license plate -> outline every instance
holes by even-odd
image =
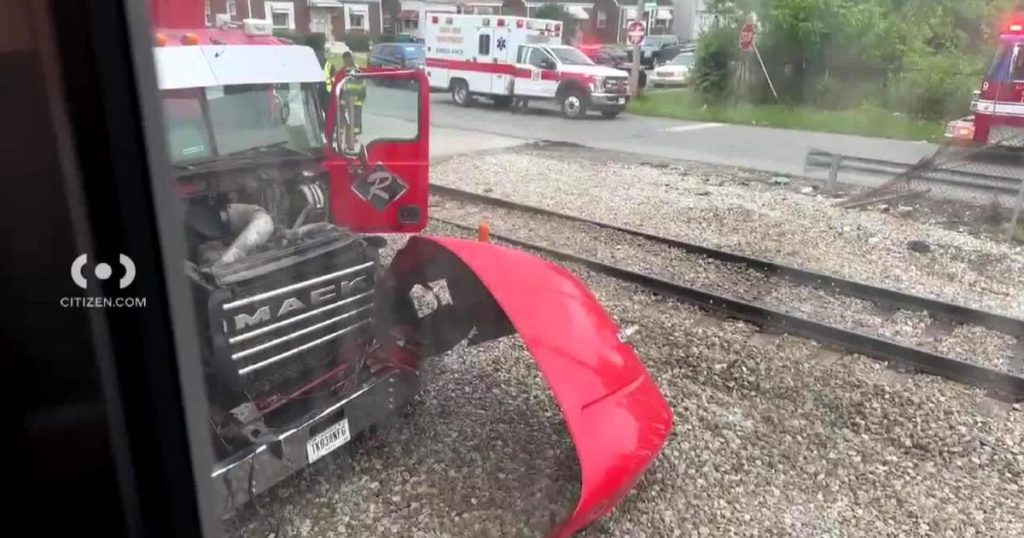
[[[350,440],[350,431],[347,419],[344,419],[307,441],[307,453],[309,463],[312,463],[343,445]]]
[[[618,104],[624,104],[625,102],[625,98],[618,98]]]

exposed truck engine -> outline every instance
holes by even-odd
[[[216,436],[226,448],[236,448],[261,439],[317,406],[316,397],[298,399],[306,386],[327,384],[338,394],[365,381],[369,372],[361,362],[373,339],[372,326],[375,287],[380,266],[377,249],[346,229],[327,222],[325,183],[299,175],[281,180],[255,179],[251,189],[210,195],[190,200],[186,219],[189,250],[188,273],[192,281],[197,316],[202,326],[209,328],[203,347]]]
[[[381,264],[382,234],[422,232],[427,225],[429,169],[429,84],[422,70],[337,73],[329,95],[324,90],[321,67],[312,49],[273,37],[269,21],[251,20],[219,28],[204,28],[201,1],[151,0],[157,22],[154,51],[169,155],[177,183],[188,254],[182,265],[191,283],[209,406],[209,421],[217,462],[209,474],[225,515],[303,467],[316,462],[411,401],[419,390],[419,364],[466,341],[471,345],[518,332],[553,393],[574,442],[582,475],[579,501],[569,517],[551,530],[550,537],[570,536],[611,510],[636,482],[664,444],[673,423],[670,409],[633,349],[588,289],[569,271],[528,254],[488,243],[449,238],[413,236],[386,267]],[[411,291],[442,282],[450,296],[427,312],[417,312]]]

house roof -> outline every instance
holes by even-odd
[[[567,5],[577,5],[581,7],[589,8],[593,6],[594,1],[580,0],[525,0],[525,4],[531,7],[538,7],[546,4]],[[638,0],[617,0],[619,7],[632,7],[638,5]],[[673,0],[657,0],[657,4],[659,8],[673,8]]]
[[[617,0],[617,3],[622,7],[633,7],[638,5],[638,0]],[[657,0],[657,4],[659,8],[673,8],[673,0]]]
[[[589,1],[583,0],[525,0],[525,4],[530,7],[538,7],[549,4],[552,4],[564,6],[577,6],[587,8],[592,7],[594,3],[593,0]]]

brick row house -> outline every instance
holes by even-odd
[[[342,40],[347,36],[362,35],[377,37],[383,33],[382,0],[275,0],[271,1],[259,0],[206,0],[206,13],[207,25],[217,25],[219,20],[241,21],[248,18],[269,20],[275,30],[281,30],[305,33],[313,32],[327,35],[329,41]]]
[[[527,16],[533,16],[538,9],[548,4],[557,4],[577,20],[577,27],[580,35],[570,37],[574,41],[581,40],[586,42],[625,43],[625,29],[629,21],[637,20],[641,7],[637,0],[593,0],[589,1],[557,0],[504,0],[503,6],[506,13]],[[657,0],[657,7],[645,13],[649,34],[664,34],[673,33],[674,6],[672,0]]]
[[[344,40],[346,36],[365,34],[373,38],[403,34],[422,38],[421,24],[425,13],[465,13],[533,16],[538,9],[547,4],[557,4],[577,20],[578,36],[570,36],[572,41],[625,43],[625,29],[628,22],[636,19],[642,6],[639,0],[358,0],[207,0],[206,11],[208,25],[214,25],[220,20],[240,21],[246,18],[270,20],[274,28],[303,33],[310,32],[325,33],[329,41]],[[657,0],[656,7],[645,13],[649,34],[675,34],[685,41],[696,39],[705,24],[704,0]]]

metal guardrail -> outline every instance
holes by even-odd
[[[828,188],[833,188],[838,181],[839,174],[844,171],[892,178],[910,172],[916,165],[855,156],[838,154],[812,148],[807,154],[805,164],[805,171],[829,170]],[[1023,179],[954,169],[926,168],[912,174],[913,181],[986,191],[991,193],[1015,196],[1021,191]]]

